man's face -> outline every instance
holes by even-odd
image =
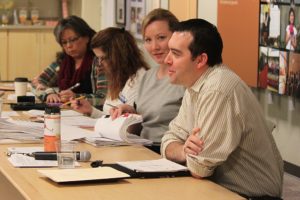
[[[197,73],[197,59],[192,60],[192,56],[190,51],[188,48],[193,39],[193,36],[188,32],[174,32],[168,44],[170,51],[165,60],[165,63],[167,63],[169,67],[168,69],[168,73],[170,80],[171,84],[177,84],[182,85],[186,87],[191,87],[198,78]]]

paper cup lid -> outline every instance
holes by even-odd
[[[28,82],[28,79],[25,77],[17,77],[17,79],[16,77],[14,81],[17,82]]]

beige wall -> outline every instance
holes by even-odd
[[[272,121],[277,126],[273,134],[280,151],[282,155],[284,160],[294,164],[300,166],[300,154],[298,153],[299,149],[300,139],[300,103],[298,99],[295,103],[295,106],[288,106],[293,104],[291,99],[289,97],[276,95],[270,95],[268,91],[262,90],[253,89],[260,103],[263,108],[266,118]],[[198,17],[203,18],[209,21],[214,24],[217,24],[217,0],[198,0]],[[115,24],[112,20],[114,15],[114,1],[108,0],[102,0],[101,23],[102,28],[113,25]],[[169,2],[164,1],[164,5],[168,4],[173,0],[169,0]],[[95,12],[91,15],[96,16]],[[106,7],[105,11],[102,10]]]

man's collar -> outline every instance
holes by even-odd
[[[205,81],[212,71],[217,67],[219,66],[216,65],[212,67],[208,67],[205,71],[200,77],[190,88],[190,90],[193,90],[195,92],[199,92],[205,82]]]

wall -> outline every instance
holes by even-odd
[[[257,97],[263,109],[266,118],[273,122],[276,126],[273,135],[277,144],[281,154],[284,160],[300,167],[300,156],[299,152],[300,136],[300,100],[294,100],[289,97],[285,96],[280,96],[276,94],[273,94],[265,90],[255,89],[254,87],[253,91]],[[199,0],[199,15],[197,16],[202,16],[201,11],[209,10],[204,17],[213,21],[216,18],[217,8],[216,0],[213,1]]]
[[[276,128],[273,134],[279,149],[282,155],[284,160],[293,164],[300,166],[300,155],[298,152],[300,141],[300,102],[296,100],[294,111],[292,108],[292,100],[285,96],[271,95],[268,91],[256,89],[253,89],[253,91],[257,97],[262,107],[265,114],[266,118],[276,124]],[[218,0],[198,0],[198,17],[203,18],[209,21],[214,24],[217,24],[217,4]],[[101,28],[109,27],[110,26],[114,26],[114,1],[108,0],[102,0],[101,23]],[[164,6],[168,5],[168,1],[163,1]],[[148,56],[146,57],[151,60]]]
[[[100,16],[101,10],[101,0],[82,0],[81,13],[81,17],[85,19],[88,24],[96,31],[99,31],[101,28],[101,14]],[[93,13],[93,15],[89,14],[92,13]]]
[[[215,25],[217,25],[217,0],[198,0],[198,18],[201,18],[206,20]]]

